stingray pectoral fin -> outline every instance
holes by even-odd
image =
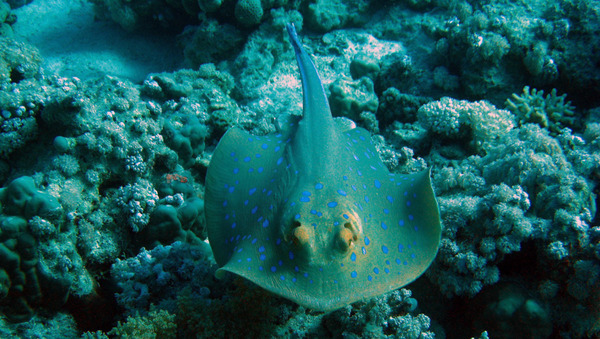
[[[270,236],[274,231],[273,213],[279,196],[277,185],[281,182],[280,178],[285,171],[287,163],[284,155],[288,136],[283,134],[256,136],[237,128],[231,128],[221,139],[215,150],[206,176],[205,213],[208,235],[215,259],[219,267],[227,264],[234,253],[243,250],[241,243],[249,241],[252,246]]]
[[[406,206],[406,216],[404,216],[408,230],[411,235],[410,239],[414,244],[418,244],[414,248],[414,268],[412,274],[414,276],[409,282],[419,277],[430,265],[437,253],[441,238],[441,222],[439,209],[432,186],[430,176],[431,168],[417,173],[410,175],[411,179],[405,184],[399,186],[399,194],[404,197],[404,192],[408,192],[404,205],[410,203],[410,206]]]

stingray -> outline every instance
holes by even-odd
[[[381,161],[366,129],[336,123],[330,110],[325,92],[315,66],[301,45],[293,25],[289,24],[287,28],[297,59],[303,87],[303,117],[283,123],[278,133],[264,136],[253,135],[239,128],[229,129],[217,145],[208,168],[206,180],[205,211],[209,241],[216,261],[220,268],[215,272],[218,278],[229,272],[239,275],[272,292],[313,310],[331,311],[357,301],[380,295],[401,287],[415,280],[428,268],[437,253],[441,231],[439,211],[430,180],[430,170],[409,174],[392,174]]]

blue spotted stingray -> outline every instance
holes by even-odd
[[[208,169],[206,181],[205,210],[209,240],[218,266],[217,278],[228,272],[239,275],[274,293],[314,310],[328,311],[399,288],[415,280],[429,267],[437,252],[441,232],[439,211],[427,170],[409,175],[391,174],[381,161],[370,140],[370,134],[364,129],[338,126],[333,119],[324,90],[315,66],[300,44],[293,25],[288,25],[287,29],[296,54],[303,87],[303,116],[299,122],[286,124],[278,134],[256,136],[237,128],[230,129],[219,142]]]

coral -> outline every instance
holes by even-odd
[[[72,281],[60,274],[70,269],[57,270],[46,256],[47,236],[56,234],[61,224],[62,208],[55,198],[43,192],[38,191],[32,179],[28,177],[22,177],[14,180],[6,187],[0,189],[0,279],[2,283],[0,305],[4,315],[12,322],[21,322],[29,320],[34,314],[37,307],[58,307],[64,304],[68,296]],[[69,260],[74,256],[64,256],[63,260]]]
[[[38,50],[34,47],[24,43],[5,38],[0,38],[0,84],[5,92],[19,87],[14,85],[19,83],[23,80],[29,80],[38,76],[40,71],[41,61],[41,57]],[[6,87],[9,83],[13,83],[12,88]],[[5,93],[3,100],[8,99]],[[3,107],[7,106],[3,103]]]
[[[177,0],[179,1],[161,0],[93,0],[97,13],[99,17],[108,18],[116,22],[124,29],[130,31],[140,30],[152,28],[161,28],[169,30],[173,30],[182,29],[185,25],[193,23],[199,9],[197,1]]]
[[[176,119],[165,121],[162,133],[165,140],[165,144],[172,149],[178,154],[180,160],[184,166],[188,167],[192,161],[204,151],[205,145],[205,140],[209,134],[209,129],[196,116],[183,116],[177,120]]]
[[[374,92],[372,79],[364,77],[353,81],[341,78],[333,82],[330,86],[330,91],[329,102],[333,116],[343,116],[355,121],[359,120],[361,112],[370,112],[374,113],[377,109],[379,103],[377,97]]]
[[[198,238],[194,235],[197,234],[205,239],[206,237],[206,232],[203,227],[199,225],[201,219],[203,222],[203,212],[204,204],[203,200],[196,198],[192,198],[187,200],[178,207],[170,205],[159,205],[152,213],[148,225],[140,232],[136,236],[136,241],[140,247],[144,247],[150,249],[160,244],[165,245],[178,241],[196,242]],[[189,231],[192,227],[194,231]]]
[[[360,302],[333,312],[324,316],[321,331],[326,330],[327,336],[340,337],[396,338],[416,339],[421,338],[434,338],[433,333],[428,331],[430,324],[430,318],[423,314],[413,315],[417,307],[417,301],[411,297],[411,291],[406,289],[400,289],[365,302]]]
[[[369,54],[365,53],[359,53],[355,55],[350,64],[350,73],[353,79],[359,79],[363,77],[367,77],[371,79],[371,80],[375,80],[377,75],[380,70],[380,65],[379,67],[378,61],[375,57]]]
[[[155,310],[150,312],[145,316],[131,316],[123,323],[119,322],[112,330],[108,332],[109,335],[124,339],[135,338],[162,338],[173,339],[177,337],[177,330],[175,320],[175,315],[163,310]]]
[[[350,24],[357,25],[366,21],[365,15],[371,0],[336,0],[330,1],[322,0],[318,0],[308,5],[307,19],[308,27],[313,30],[321,32],[327,32]]]
[[[482,309],[478,312],[473,312],[466,317],[472,318],[474,330],[479,331],[486,330],[492,338],[514,338],[518,337],[541,338],[548,338],[552,333],[552,324],[549,307],[539,300],[530,296],[530,291],[524,290],[519,284],[498,284],[472,301],[472,303],[477,306],[472,308]]]
[[[150,214],[154,209],[158,200],[158,193],[148,181],[140,178],[136,183],[120,187],[116,197],[116,203],[125,217],[132,231],[137,232],[141,231],[148,223],[150,218]]]
[[[186,63],[193,68],[197,68],[200,65],[207,63],[217,63],[236,54],[238,50],[242,48],[243,40],[241,32],[233,26],[229,24],[221,24],[212,18],[208,18],[197,26],[187,26],[184,30],[178,37],[179,44],[183,46],[184,55]],[[219,40],[218,44],[212,43]]]
[[[516,115],[521,124],[530,123],[537,123],[542,127],[547,128],[555,135],[559,133],[564,127],[581,128],[578,117],[575,116],[574,108],[569,101],[565,102],[566,94],[558,96],[555,88],[548,95],[544,96],[544,90],[539,91],[535,89],[530,90],[529,86],[524,86],[522,95],[512,94],[512,97],[506,100],[506,108]]]
[[[19,43],[9,39],[0,38],[0,138],[0,159],[8,158],[13,152],[23,147],[38,136],[38,124],[36,119],[39,108],[43,103],[43,98],[31,94],[38,89],[33,90],[37,85],[41,61],[38,51],[23,43]]]
[[[3,0],[0,4],[0,37],[12,37],[14,33],[11,26],[16,20],[16,16],[11,11],[11,6]]]
[[[514,127],[514,123],[513,118],[509,112],[505,110],[500,110],[486,101],[472,102],[456,100],[448,97],[443,97],[439,101],[431,102],[420,107],[417,114],[419,122],[427,129],[434,133],[449,138],[459,138],[468,134],[475,149],[483,149],[485,143],[489,143],[505,134]]]
[[[166,246],[159,245],[150,251],[142,249],[137,256],[122,260],[117,259],[111,268],[111,275],[114,282],[120,289],[115,295],[118,304],[126,310],[126,314],[133,315],[136,311],[147,310],[150,304],[154,304],[159,308],[174,313],[176,308],[174,303],[178,293],[186,286],[190,286],[196,290],[209,286],[213,287],[214,273],[215,269],[214,262],[209,261],[212,255],[207,243],[202,242],[194,245],[179,242]]]
[[[379,107],[377,112],[380,120],[387,122],[395,120],[402,122],[413,122],[417,120],[417,110],[423,105],[431,101],[429,98],[402,93],[396,87],[389,87],[383,91],[379,98]]]
[[[7,186],[0,189],[0,201],[3,213],[8,215],[23,216],[26,220],[34,216],[39,216],[57,222],[62,215],[62,207],[54,197],[44,192],[38,191],[32,178],[30,177],[21,177],[14,180]]]
[[[235,17],[239,23],[245,26],[251,26],[256,25],[260,23],[263,16],[263,10],[262,5],[260,0],[238,0],[235,6]]]
[[[202,11],[209,13],[211,13],[217,10],[221,5],[223,0],[198,0],[198,5]]]

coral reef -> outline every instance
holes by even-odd
[[[178,41],[189,69],[152,73],[140,85],[108,75],[88,80],[49,74],[36,47],[12,39],[17,9],[30,1],[0,1],[0,292],[0,337],[77,337],[84,330],[87,338],[162,336],[351,337],[429,338],[434,337],[597,337],[600,333],[600,218],[597,213],[600,176],[599,14],[596,1],[519,2],[319,0],[93,0],[98,18],[111,20],[128,31],[167,35]],[[334,113],[353,120],[337,119],[340,125],[366,128],[383,162],[393,173],[409,173],[430,167],[443,221],[442,245],[431,269],[408,287],[325,314],[312,312],[239,279],[215,280],[216,266],[207,244],[204,217],[204,177],[217,141],[234,125],[258,135],[275,132],[302,112],[301,88],[293,52],[285,34],[285,23],[293,21],[322,78]]]

